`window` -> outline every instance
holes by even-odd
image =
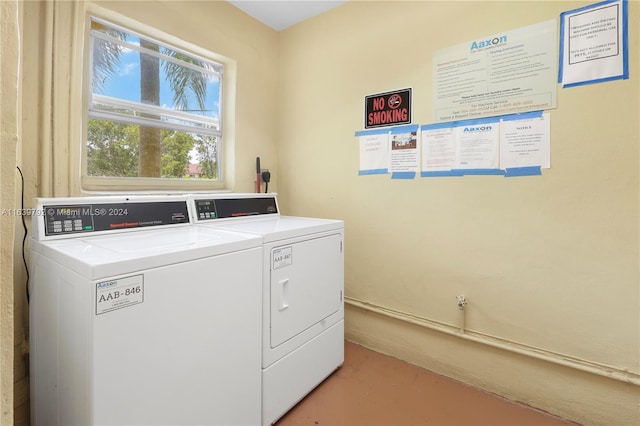
[[[220,188],[223,183],[222,177],[221,153],[223,132],[221,96],[224,65],[178,47],[173,46],[97,18],[90,18],[89,64],[90,82],[87,99],[86,141],[83,154],[83,187],[90,189],[198,189],[196,181],[206,180],[208,189]]]

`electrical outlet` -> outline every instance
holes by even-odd
[[[459,295],[455,298],[457,299],[457,303],[458,309],[463,310],[464,310],[467,303],[467,301],[464,295]]]

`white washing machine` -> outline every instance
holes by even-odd
[[[344,362],[344,256],[343,251],[344,221],[279,215],[276,194],[236,194],[192,195],[192,206],[195,222],[203,226],[257,235],[263,239],[262,341],[262,424],[269,425],[277,420]]]
[[[37,198],[31,238],[30,329],[31,420],[33,425],[187,425],[257,425],[261,420],[261,345],[259,337],[261,331],[262,239],[253,236],[191,225],[186,197],[151,197]]]

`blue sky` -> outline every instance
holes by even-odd
[[[105,84],[104,94],[110,96],[132,101],[140,102],[140,68],[139,53],[130,49],[126,49],[121,53],[119,66]],[[211,111],[207,111],[205,115],[212,117],[219,117],[219,81],[216,79],[211,79],[207,85],[206,109]],[[169,108],[174,108],[173,95],[168,83],[162,66],[160,67],[161,79],[160,104]],[[194,109],[198,109],[197,104],[192,96],[190,96],[190,108]]]

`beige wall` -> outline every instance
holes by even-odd
[[[640,424],[639,209],[639,97],[638,66],[640,7],[637,1],[629,2],[630,80],[558,90],[557,109],[551,110],[551,168],[541,176],[509,179],[493,176],[392,180],[386,175],[358,176],[358,142],[353,133],[363,128],[363,96],[406,87],[413,87],[414,124],[432,123],[432,53],[436,50],[558,17],[560,13],[592,2],[397,2],[355,2],[349,3],[280,33],[280,88],[282,111],[278,118],[278,143],[280,203],[289,214],[344,218],[346,230],[346,335],[352,340],[472,384],[574,420],[590,424]],[[460,336],[456,295],[466,295],[466,335]]]

